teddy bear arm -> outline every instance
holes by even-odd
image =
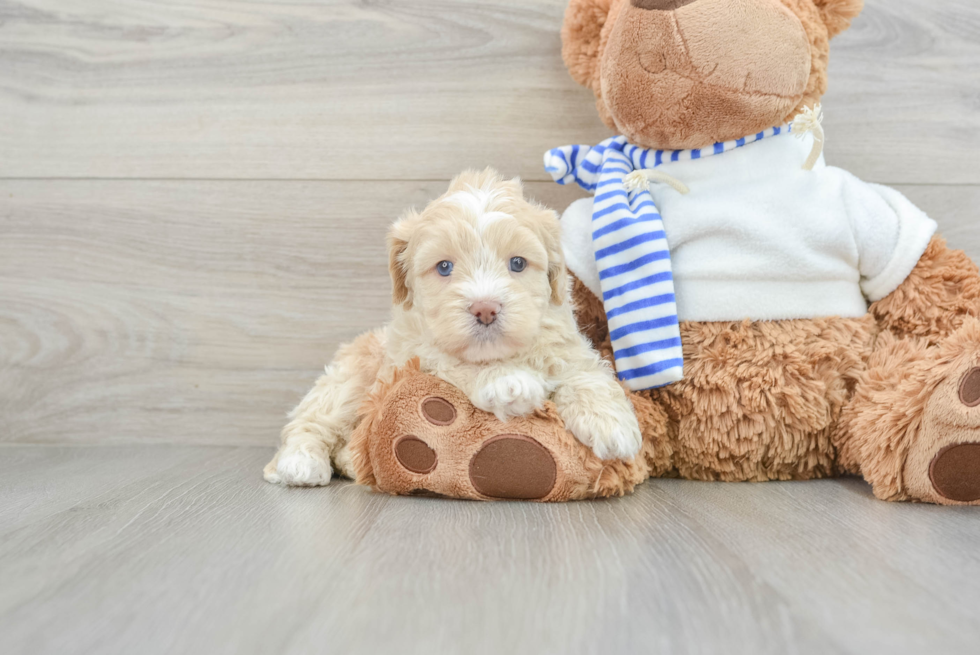
[[[980,274],[976,265],[963,251],[950,249],[939,235],[933,237],[914,269],[902,284],[887,296],[871,305],[870,310],[882,328],[900,336],[914,336],[932,339],[948,336],[961,326],[965,318],[980,316]]]

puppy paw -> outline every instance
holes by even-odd
[[[540,378],[523,371],[518,371],[495,379],[477,392],[476,397],[472,399],[473,404],[480,409],[494,414],[500,421],[506,421],[512,417],[525,416],[544,405],[549,392]]]
[[[323,486],[329,484],[333,472],[329,462],[321,456],[310,452],[300,447],[287,445],[283,447],[275,458],[264,469],[264,479],[271,483],[292,486]]]
[[[582,443],[592,448],[597,457],[605,460],[618,459],[630,459],[637,455],[641,447],[642,437],[636,417],[626,401],[626,406],[605,407],[599,410],[593,405],[591,409],[578,404],[562,407],[559,411],[567,429]]]

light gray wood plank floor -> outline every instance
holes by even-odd
[[[591,93],[576,86],[562,66],[558,33],[566,0],[304,0],[173,2],[166,0],[0,0],[0,653],[16,653],[577,653],[980,653],[980,511],[877,502],[858,479],[754,486],[652,480],[630,498],[555,506],[472,503],[378,496],[348,483],[310,490],[273,488],[259,477],[286,414],[340,343],[383,322],[389,312],[383,233],[397,214],[440,193],[462,168],[492,165],[525,179],[530,194],[559,210],[580,194],[551,184],[540,165],[543,150],[568,143],[596,143],[610,134],[595,115]],[[831,48],[831,89],[825,99],[828,161],[871,181],[895,185],[935,217],[948,240],[980,262],[980,5],[974,0],[868,0],[865,12]]]
[[[325,489],[284,489],[265,484],[257,472],[271,451],[255,447],[133,446],[79,447],[0,445],[0,580],[0,628],[6,653],[59,653],[469,653],[975,653],[980,638],[975,589],[980,570],[980,514],[969,509],[881,503],[858,480],[728,485],[670,480],[651,481],[630,498],[549,506],[525,503],[482,503],[387,497],[344,482]]]

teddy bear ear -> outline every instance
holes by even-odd
[[[566,10],[562,30],[562,54],[566,67],[575,81],[584,86],[591,88],[596,78],[601,34],[612,6],[618,0],[571,0]]]
[[[827,25],[829,36],[833,37],[849,28],[852,20],[860,14],[864,6],[864,0],[813,0],[820,12],[824,22]]]

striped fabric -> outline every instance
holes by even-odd
[[[625,177],[635,170],[653,169],[667,162],[687,161],[720,154],[762,139],[790,131],[788,126],[780,126],[746,138],[716,144],[706,149],[665,151],[644,149],[629,144],[623,136],[613,137],[594,147],[575,145],[553,149],[544,155],[545,168],[560,185],[574,183],[595,194],[592,219],[593,245],[618,376],[632,391],[659,387],[683,379],[683,360],[669,249],[662,219],[649,191],[645,185],[631,192],[626,189]]]

